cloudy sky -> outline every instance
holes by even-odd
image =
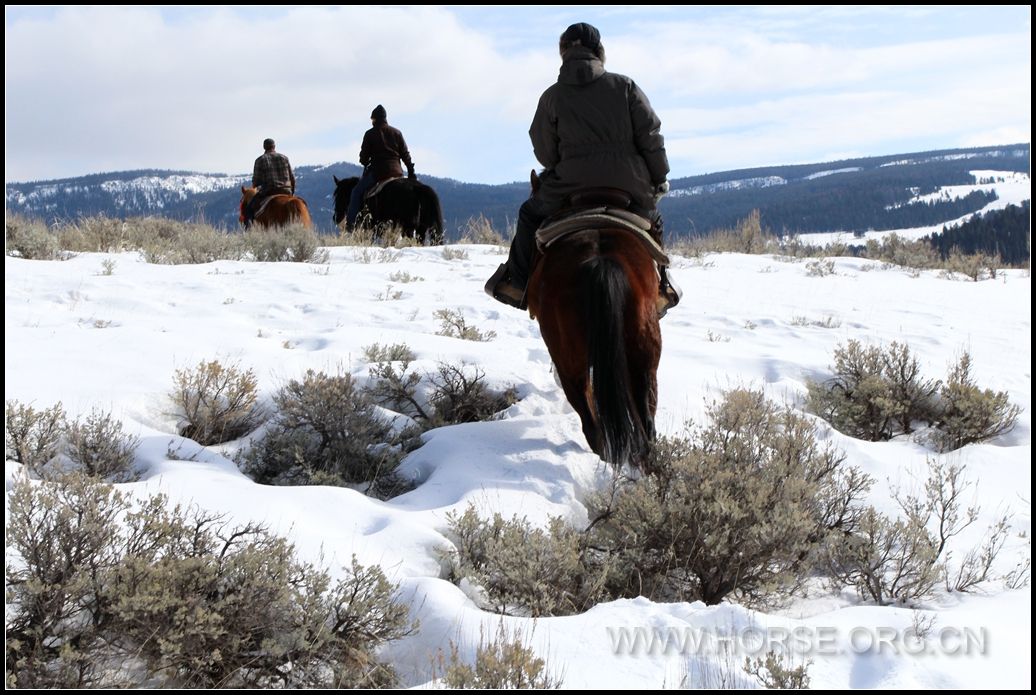
[[[631,76],[645,91],[661,118],[674,177],[745,167],[810,162],[931,149],[1029,142],[1031,126],[1031,7],[547,7],[303,7],[274,10],[246,7],[5,7],[5,180],[24,181],[139,168],[183,169],[226,173],[248,173],[265,137],[273,137],[295,165],[355,161],[371,109],[380,102],[408,140],[419,173],[491,184],[524,179],[535,164],[527,133],[539,94],[557,78],[557,37],[571,22],[587,21],[601,29],[610,70]]]

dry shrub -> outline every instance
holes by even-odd
[[[242,235],[229,233],[206,224],[184,222],[159,218],[144,218],[127,221],[132,246],[139,249],[145,261],[149,263],[174,265],[207,263],[219,260],[242,260],[246,258]]]
[[[284,226],[265,228],[253,227],[243,234],[243,247],[253,260],[263,262],[300,262],[325,263],[328,259],[328,252],[321,248],[321,240],[314,231],[299,224],[293,224]]]
[[[66,415],[60,402],[49,408],[38,411],[31,406],[9,399],[5,404],[5,459],[16,461],[24,465],[36,475],[40,475],[44,467],[60,453],[63,434],[66,428]]]
[[[997,276],[997,270],[1004,265],[1000,257],[977,252],[972,254],[965,254],[955,247],[945,262],[947,273],[951,275],[956,274],[964,275],[973,281],[978,282],[986,276],[994,280]]]
[[[716,230],[705,236],[683,239],[669,245],[670,251],[698,258],[709,252],[759,254],[778,251],[778,239],[768,230],[763,230],[759,210],[752,210],[748,217],[739,221],[735,229],[731,230],[727,229]]]
[[[78,469],[90,476],[116,483],[130,482],[139,479],[134,467],[134,453],[139,445],[139,438],[123,434],[122,422],[112,418],[111,414],[95,409],[84,419],[76,419],[67,429],[67,455]]]
[[[174,413],[180,421],[179,434],[206,446],[236,439],[254,430],[265,420],[266,412],[258,403],[257,379],[252,369],[242,371],[237,364],[224,365],[217,360],[199,362],[194,368],[177,370],[174,375],[174,391],[169,395],[175,409]]]
[[[451,514],[447,516],[450,532],[455,540],[455,550],[446,551],[445,555],[451,560],[452,580],[457,581],[467,578],[476,582],[484,593],[487,607],[499,613],[538,616],[564,615],[584,611],[605,596],[601,593],[603,576],[599,570],[589,568],[583,556],[583,535],[565,524],[561,518],[552,518],[546,529],[535,528],[525,517],[506,520],[497,513],[489,521],[480,517],[470,505],[462,515]]]
[[[391,425],[378,411],[369,394],[359,388],[349,374],[332,376],[308,370],[302,380],[291,380],[274,398],[277,409],[266,435],[244,458],[245,470],[259,482],[275,484],[332,484],[369,483],[391,476],[411,442],[409,433],[396,433]]]
[[[951,451],[973,443],[984,441],[1013,430],[1020,412],[1020,406],[1010,404],[1006,391],[996,392],[978,387],[971,374],[971,356],[965,351],[956,364],[952,366],[945,384],[940,391],[941,400],[938,427],[939,432],[935,436],[935,442],[941,451]]]
[[[978,507],[963,507],[971,484],[966,481],[963,466],[941,463],[935,459],[928,459],[928,477],[920,494],[895,494],[901,513],[900,518],[890,518],[869,507],[852,532],[833,536],[827,554],[830,574],[839,584],[854,587],[861,596],[880,604],[894,603],[907,604],[930,597],[939,582],[944,579],[948,590],[965,592],[992,578],[992,567],[1004,544],[1009,528],[1009,517],[1005,515],[989,528],[980,544],[964,553],[956,569],[952,567],[951,540],[976,521],[979,511]]]
[[[824,382],[808,382],[808,408],[845,434],[870,441],[884,441],[900,434],[913,432],[915,423],[922,421],[936,427],[930,438],[940,451],[949,451],[998,436],[1013,429],[1021,409],[1010,403],[1006,392],[979,389],[971,375],[971,357],[966,351],[952,367],[945,383],[923,378],[918,361],[911,354],[908,345],[893,342],[889,347],[865,346],[854,340],[849,341],[835,350],[834,377]]]
[[[115,253],[125,250],[129,245],[130,238],[129,223],[121,219],[111,218],[104,215],[82,217],[61,230],[63,240],[73,241],[78,246],[69,250],[77,251]]]
[[[517,632],[511,635],[501,622],[494,639],[487,641],[484,632],[481,631],[474,664],[468,665],[461,660],[458,646],[451,639],[449,660],[439,653],[437,671],[441,672],[441,681],[447,688],[492,690],[507,689],[539,690],[560,688],[563,680],[550,672],[544,659],[538,657]]]
[[[68,470],[75,470],[86,475],[117,483],[129,482],[139,479],[134,467],[134,453],[139,444],[139,439],[124,434],[122,423],[114,419],[111,414],[95,409],[85,418],[78,418],[70,423],[60,403],[40,412],[16,401],[6,401],[6,458],[21,463],[37,478],[50,479],[63,476]]]
[[[854,534],[839,539],[833,551],[831,573],[840,584],[854,587],[861,595],[879,604],[896,602],[904,603],[929,596],[942,577],[942,569],[938,562],[935,538],[917,518],[892,519],[870,508],[863,516]]]
[[[853,534],[863,512],[859,500],[873,482],[854,468],[844,468],[842,454],[818,443],[809,420],[767,401],[761,392],[736,388],[708,409],[711,423],[685,438],[663,439],[657,444],[649,474],[632,481],[618,478],[611,492],[589,502],[594,519],[586,532],[576,532],[555,518],[545,530],[533,527],[526,519],[480,519],[471,508],[450,522],[455,541],[454,578],[468,578],[483,589],[490,605],[500,612],[524,611],[534,615],[555,615],[585,610],[598,600],[642,596],[664,601],[702,601],[714,605],[730,594],[743,601],[763,603],[805,579],[816,569],[831,535]]]
[[[615,596],[648,596],[657,600],[700,600],[713,605],[732,593],[743,601],[754,602],[796,583],[812,570],[813,561],[830,532],[847,529],[858,521],[857,501],[872,482],[854,469],[843,470],[844,455],[816,441],[814,426],[805,418],[767,401],[761,392],[735,388],[707,409],[711,424],[692,433],[690,438],[663,440],[654,455],[653,474],[618,488],[610,500],[599,500],[598,523],[592,527],[590,545],[607,553],[613,562],[608,591]]]
[[[484,380],[485,374],[480,368],[476,367],[469,371],[466,365],[457,366],[443,363],[438,363],[437,373],[428,377],[433,389],[428,401],[434,412],[434,422],[436,426],[489,420],[498,413],[517,402],[517,393],[514,387],[510,387],[501,392],[489,388]]]
[[[459,243],[464,244],[477,244],[504,245],[506,242],[505,236],[494,229],[490,220],[486,218],[482,213],[477,216],[469,218],[461,232]]]
[[[901,433],[912,433],[915,421],[934,422],[937,412],[936,395],[941,382],[923,379],[917,359],[910,353],[909,346],[895,342],[886,348],[875,346],[864,346],[858,341],[850,339],[845,346],[839,346],[834,353],[834,377],[824,382],[808,382],[808,408],[845,434],[870,441],[883,441]]]
[[[770,650],[764,658],[753,659],[746,657],[743,669],[749,675],[755,678],[766,689],[809,689],[810,679],[807,668],[812,664],[812,659],[795,668],[787,666],[783,655]]]
[[[416,359],[416,355],[408,345],[400,343],[396,344],[384,345],[378,343],[374,343],[363,347],[364,356],[367,361],[371,363],[398,362],[410,362]]]
[[[494,331],[481,332],[476,327],[468,325],[462,312],[458,310],[442,309],[434,311],[434,315],[440,322],[440,330],[436,333],[439,335],[480,342],[490,341],[497,336]]]
[[[296,560],[293,545],[255,524],[233,527],[214,514],[171,507],[160,495],[132,505],[127,496],[80,476],[70,476],[58,484],[16,483],[9,494],[6,645],[7,685],[20,688],[143,687],[196,688],[308,688],[393,686],[396,681],[392,669],[374,657],[377,645],[409,634],[416,626],[408,622],[408,609],[395,601],[396,589],[377,568],[363,568],[354,561],[343,578],[334,582],[326,570]]]
[[[436,374],[428,374],[425,389],[429,392],[425,399],[418,393],[426,382],[419,373],[410,370],[410,360],[402,360],[372,364],[370,369],[372,382],[366,389],[378,404],[411,417],[426,429],[448,425],[488,420],[517,401],[517,392],[513,386],[500,391],[490,388],[485,382],[485,373],[479,368],[438,363]],[[397,355],[406,358],[406,351],[400,350]]]
[[[14,256],[29,260],[63,260],[69,256],[61,252],[58,237],[42,221],[34,220],[17,215],[10,215],[5,218],[5,253],[9,256]]]

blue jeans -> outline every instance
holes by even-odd
[[[352,191],[346,217],[347,226],[352,227],[363,205],[365,195],[377,182],[373,174],[370,169],[366,169]]]

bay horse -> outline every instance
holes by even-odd
[[[657,307],[659,279],[654,258],[634,232],[617,223],[612,226],[598,224],[560,237],[545,249],[534,268],[527,289],[528,309],[538,324],[567,399],[581,419],[583,432],[591,449],[604,460],[618,467],[628,464],[644,469],[655,434],[654,420],[657,406],[657,370],[661,353],[661,336]]]
[[[397,179],[386,184],[378,194],[366,200],[365,204],[374,228],[375,238],[379,238],[385,225],[399,226],[404,237],[413,238],[424,244],[430,238],[431,244],[443,244],[444,228],[441,207],[438,196],[430,186],[412,179]],[[333,177],[335,182],[333,223],[338,226],[345,219],[352,191],[359,180],[358,176],[341,179]]]
[[[254,218],[253,223],[257,226],[263,227],[280,226],[297,223],[311,229],[313,225],[306,202],[301,198],[293,195],[281,194],[276,194],[267,198],[260,211]],[[242,196],[240,203],[240,221],[244,223],[246,207],[257,193],[257,188],[241,186]]]

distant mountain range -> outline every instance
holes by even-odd
[[[931,151],[819,163],[745,169],[672,179],[670,195],[661,204],[669,236],[701,235],[718,228],[729,228],[754,209],[759,209],[764,226],[782,233],[882,230],[941,224],[979,210],[997,196],[991,190],[972,190],[960,196],[930,195],[945,187],[982,183],[970,172],[1029,172],[1032,164],[1029,143],[992,147]],[[90,214],[123,217],[159,215],[181,219],[203,220],[230,229],[236,229],[241,185],[249,182],[250,176],[155,170],[138,170],[39,182],[5,184],[6,211],[44,219],[73,219]],[[459,237],[468,220],[483,215],[500,231],[512,227],[521,203],[528,195],[527,182],[498,185],[473,184],[421,175],[440,195],[449,238]],[[299,195],[307,199],[319,231],[331,232],[333,178],[359,175],[359,167],[345,162],[324,166],[300,166],[295,169]]]

